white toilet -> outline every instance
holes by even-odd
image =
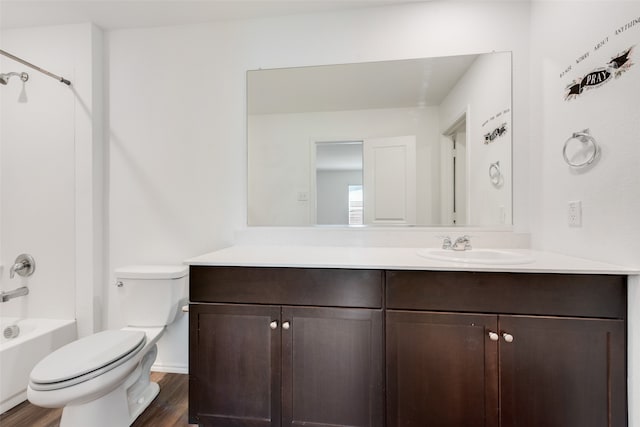
[[[60,427],[90,426],[95,427],[111,427],[130,426],[159,393],[159,385],[150,381],[150,370],[157,354],[156,343],[168,325],[172,323],[186,300],[188,281],[188,266],[132,266],[116,270],[117,285],[122,289],[126,315],[127,327],[119,330],[108,330],[88,336],[64,346],[47,356],[35,366],[31,373],[27,393],[28,400],[38,406],[63,409]]]

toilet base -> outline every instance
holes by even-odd
[[[60,427],[69,427],[84,426],[101,427],[128,426],[131,424],[130,419],[126,391],[123,384],[110,393],[98,399],[78,405],[68,405],[64,407],[60,423]],[[105,413],[105,408],[109,409]]]
[[[150,382],[145,390],[138,399],[134,402],[130,402],[130,412],[131,416],[130,421],[131,425],[138,417],[149,405],[155,398],[159,394],[160,388],[158,384],[154,382]]]
[[[63,410],[60,427],[83,426],[101,427],[130,426],[155,398],[159,393],[159,387],[157,383],[150,382],[145,390],[137,400],[138,401],[129,403],[127,400],[127,393],[122,385],[110,393],[97,400],[79,405],[68,405]],[[105,414],[105,408],[109,408],[107,416]]]
[[[155,398],[159,393],[160,388],[158,384],[150,381],[150,369],[156,358],[158,346],[154,345],[144,356],[136,368],[120,386],[100,398],[84,403],[76,405],[66,405],[63,410],[60,427],[82,427],[86,426],[97,427],[125,427],[130,426]]]

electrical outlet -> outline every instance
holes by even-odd
[[[304,191],[299,191],[297,194],[297,200],[301,202],[305,202],[308,201],[308,192]]]
[[[578,201],[568,201],[568,225],[572,227],[581,227],[582,223],[582,212],[581,201],[577,200]]]

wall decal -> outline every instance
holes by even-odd
[[[508,108],[504,110],[499,112],[483,122],[481,126],[483,127],[489,123],[489,122],[501,117],[504,114],[506,114],[510,112],[510,108]]]
[[[507,122],[504,122],[490,132],[486,133],[484,136],[484,144],[488,144],[492,142],[497,138],[506,134],[507,130]],[[510,112],[510,108],[508,108],[499,112],[483,122],[481,126],[484,127],[491,122]],[[503,117],[502,120],[507,120],[508,122],[508,117]]]
[[[566,86],[565,100],[569,101],[576,98],[586,90],[596,88],[610,81],[611,77],[618,78],[633,65],[630,57],[635,46],[632,46],[627,49],[613,56],[609,62],[603,67],[596,68],[582,77],[573,81]]]
[[[484,144],[488,144],[492,142],[497,138],[504,135],[507,131],[506,126],[506,122],[505,122],[491,132],[484,135]]]
[[[640,18],[635,18],[627,23],[623,26],[620,27],[615,30],[615,35],[618,35],[637,25],[640,25]]]
[[[616,78],[629,69],[633,64],[630,60],[629,56],[633,50],[633,46],[624,52],[619,55],[611,60],[608,64],[613,70]]]

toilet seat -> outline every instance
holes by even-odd
[[[30,387],[34,390],[54,390],[69,387],[92,379],[125,363],[143,349],[146,343],[146,335],[143,331],[125,330],[107,330],[86,337],[71,343],[55,351],[46,357],[32,370],[30,378]]]

